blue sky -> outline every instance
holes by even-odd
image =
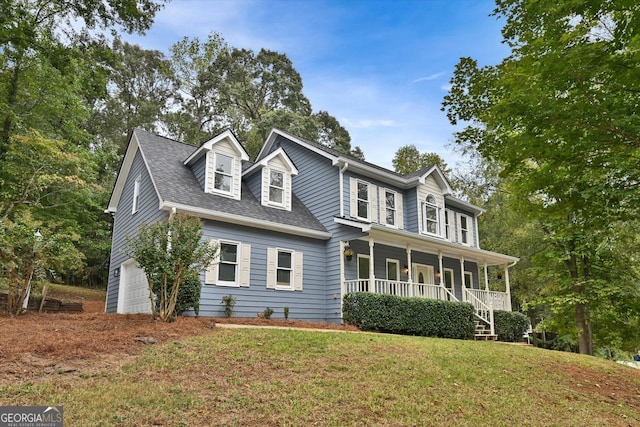
[[[353,145],[360,145],[368,161],[390,168],[395,151],[403,145],[414,144],[421,151],[437,152],[453,167],[460,158],[451,150],[453,128],[439,108],[456,64],[461,56],[470,56],[478,60],[481,65],[498,63],[509,52],[501,42],[501,22],[489,15],[494,7],[493,1],[449,0],[398,1],[330,0],[173,0],[157,15],[154,26],[145,37],[129,39],[146,48],[168,52],[169,46],[185,37],[197,37],[204,41],[210,32],[219,32],[231,46],[258,50],[263,47],[285,53],[302,77],[305,95],[310,99],[314,111],[325,110],[337,118],[350,133]]]

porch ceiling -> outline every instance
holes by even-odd
[[[359,222],[341,219],[336,221],[340,223],[360,229],[374,239],[374,243],[378,243],[396,247],[406,248],[409,246],[412,250],[426,252],[436,254],[442,250],[442,255],[454,258],[464,257],[465,260],[475,262],[480,265],[499,265],[510,264],[518,262],[519,258],[494,252],[449,242],[443,239],[424,235],[420,235],[402,230],[399,230],[375,224],[367,224]]]

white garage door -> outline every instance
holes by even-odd
[[[137,267],[135,260],[130,260],[122,264],[121,268],[120,283],[117,313],[151,313],[151,305],[149,297],[149,290],[145,273],[142,269]]]

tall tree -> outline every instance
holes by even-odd
[[[178,96],[171,112],[167,113],[164,121],[167,132],[176,139],[195,145],[199,144],[209,137],[213,136],[230,123],[224,116],[224,109],[221,104],[221,91],[224,81],[225,71],[223,65],[227,63],[226,59],[229,49],[228,45],[218,33],[211,33],[205,42],[201,42],[197,37],[192,39],[186,38],[170,47],[171,56],[170,61],[172,69],[178,83]]]
[[[448,167],[447,163],[436,152],[427,152],[421,153],[414,144],[401,146],[396,152],[392,161],[395,171],[404,175],[412,173],[433,165],[437,165],[445,175],[449,175],[451,171]]]
[[[156,132],[168,110],[174,95],[177,84],[168,60],[161,51],[146,50],[116,38],[113,42],[112,51],[114,58],[114,65],[110,70],[107,95],[104,100],[100,100],[95,103],[89,129],[94,136],[93,143],[100,161],[101,182],[105,187],[110,188],[126,148],[129,132],[137,127]]]
[[[500,162],[503,176],[508,176],[515,196],[521,201],[521,208],[540,223],[540,229],[549,240],[564,272],[553,293],[559,303],[572,306],[575,328],[581,353],[593,353],[594,311],[602,293],[610,291],[619,284],[616,280],[607,284],[608,291],[594,291],[605,285],[594,274],[606,262],[602,250],[616,234],[617,225],[637,216],[640,200],[637,196],[637,187],[640,180],[640,117],[636,112],[640,96],[640,8],[633,2],[562,2],[523,0],[499,0],[494,14],[507,20],[502,35],[513,53],[498,65],[481,67],[472,58],[462,58],[451,81],[453,87],[442,104],[451,123],[466,122],[467,126],[455,135],[457,144],[473,146],[485,157]]]

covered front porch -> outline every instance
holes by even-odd
[[[517,258],[457,244],[433,237],[416,235],[408,232],[371,226],[367,235],[354,240],[341,242],[341,270],[342,296],[351,292],[368,292],[408,297],[467,302],[474,306],[477,319],[492,337],[495,333],[493,314],[495,310],[511,311],[509,268],[517,262]],[[501,278],[497,283],[490,282],[490,276]]]

